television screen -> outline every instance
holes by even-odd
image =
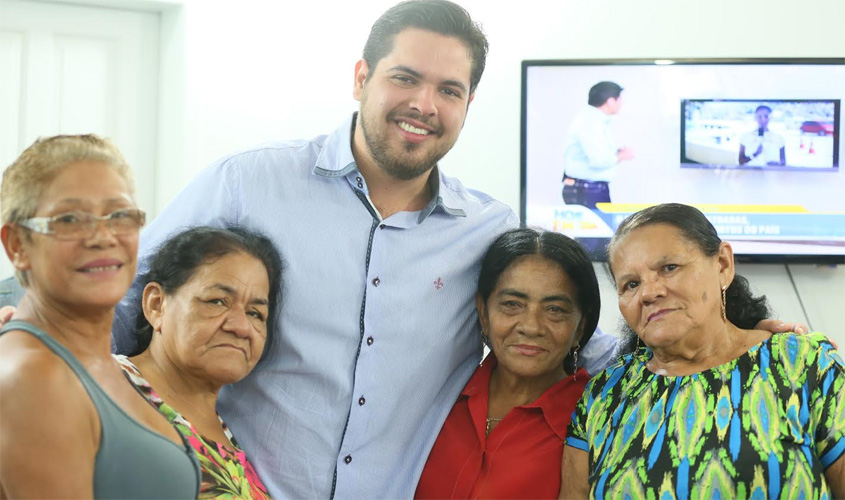
[[[681,148],[680,161],[683,168],[720,168],[798,170],[830,170],[839,168],[839,135],[833,132],[840,129],[839,121],[840,100],[736,100],[714,99],[683,99],[682,104]]]
[[[845,262],[845,170],[838,165],[842,155],[840,106],[845,96],[845,58],[830,59],[668,60],[558,60],[522,61],[521,214],[524,224],[558,231],[580,240],[596,260],[604,260],[604,247],[622,219],[643,207],[666,202],[679,202],[696,206],[704,212],[741,261],[796,262]]]

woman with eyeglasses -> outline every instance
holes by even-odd
[[[26,292],[12,319],[0,331],[0,498],[196,498],[199,487],[199,467],[192,449],[175,428],[131,385],[110,353],[110,331],[114,309],[134,279],[139,231],[145,221],[144,213],[136,207],[131,172],[120,152],[109,141],[93,135],[52,137],[35,141],[4,173],[0,192],[1,240]]]

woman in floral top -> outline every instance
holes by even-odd
[[[143,278],[145,285],[142,298],[143,315],[139,315],[140,352],[130,358],[116,356],[127,377],[148,400],[177,427],[195,449],[201,466],[202,480],[199,498],[268,499],[270,495],[216,410],[217,395],[221,386],[236,382],[248,375],[261,357],[268,339],[268,327],[278,302],[281,259],[270,241],[265,237],[240,228],[225,229],[198,227],[179,234],[164,243],[150,263],[150,270]]]

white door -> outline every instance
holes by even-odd
[[[0,169],[4,169],[29,145],[38,137],[59,134],[96,133],[112,139],[132,166],[136,181],[139,207],[153,211],[155,178],[158,70],[159,14],[153,13],[33,1],[1,0],[0,5]],[[0,252],[0,280],[14,271],[4,252]]]

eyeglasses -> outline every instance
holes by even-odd
[[[101,221],[105,223],[106,227],[116,236],[126,235],[139,230],[145,224],[146,216],[144,211],[137,209],[121,209],[101,217],[84,212],[75,211],[59,214],[52,217],[34,217],[17,222],[17,224],[38,233],[52,235],[58,239],[71,240],[88,238],[94,235]]]

